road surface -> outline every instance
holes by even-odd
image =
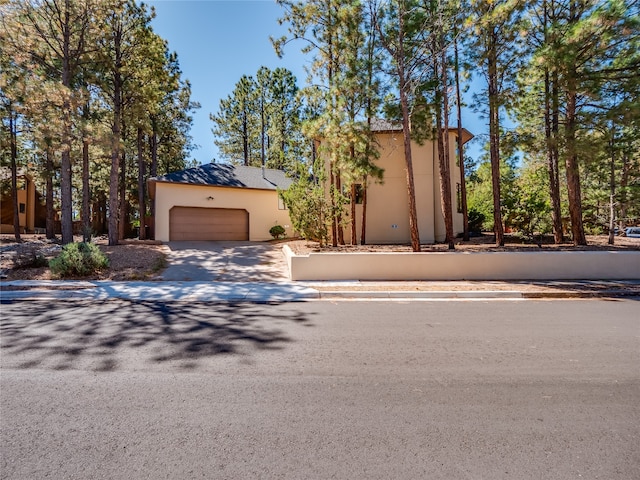
[[[274,305],[160,304],[108,300],[101,302],[16,302],[2,305],[0,398],[1,474],[2,479],[194,479],[282,478],[409,479],[640,479],[640,304],[634,300],[387,302],[315,302]]]

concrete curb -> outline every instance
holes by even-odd
[[[522,292],[514,291],[489,291],[486,290],[482,291],[319,291],[319,299],[408,299],[406,300],[417,299],[520,299],[524,298]]]
[[[341,289],[331,290],[316,289],[313,285],[298,284],[287,282],[278,283],[172,282],[122,282],[100,281],[10,281],[1,283],[0,300],[57,300],[61,299],[84,300],[105,300],[111,298],[142,301],[213,302],[251,302],[255,303],[288,302],[315,300],[463,300],[503,299],[510,300],[540,299],[607,298],[640,297],[640,290],[635,288],[598,290],[572,289],[527,291],[523,290],[414,290],[392,289],[366,290],[351,290],[348,285],[340,285]]]
[[[564,291],[542,292],[523,292],[523,298],[530,299],[540,299],[547,298],[551,299],[574,298],[610,298],[633,297],[640,297],[640,291],[618,290],[604,290],[602,291]]]
[[[402,299],[410,300],[449,299],[453,300],[458,299],[510,299],[514,300],[539,299],[606,298],[640,297],[640,292],[618,290],[596,291],[570,291],[536,292],[506,291],[502,290],[492,291],[485,290],[481,291],[356,291],[319,291],[319,298],[327,300],[334,299]]]
[[[305,286],[288,283],[266,283],[240,282],[236,283],[190,282],[144,282],[80,281],[13,281],[1,283],[0,300],[59,299],[102,300],[113,298],[142,301],[177,301],[200,302],[275,302],[298,301],[320,298],[318,291]]]

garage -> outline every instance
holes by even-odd
[[[272,239],[270,229],[275,225],[281,225],[290,236],[294,235],[289,214],[279,195],[291,185],[292,180],[283,171],[264,168],[212,163],[148,179],[149,193],[154,202],[153,234],[155,239],[165,242],[185,240],[268,241]]]
[[[249,241],[249,215],[247,210],[241,209],[208,208],[192,207],[173,207],[170,211],[170,225],[169,232],[171,241]]]

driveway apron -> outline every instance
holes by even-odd
[[[288,275],[285,258],[280,245],[260,242],[218,241],[183,241],[167,243],[170,251],[167,257],[168,267],[161,275],[163,281],[204,281],[227,282],[277,282],[288,281]]]

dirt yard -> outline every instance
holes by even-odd
[[[166,259],[167,247],[158,242],[150,241],[127,240],[120,245],[109,247],[106,238],[98,238],[93,240],[105,254],[109,260],[109,268],[99,274],[89,277],[83,277],[83,279],[124,281],[129,280],[147,280],[151,279],[166,267]],[[22,249],[29,249],[33,248],[40,252],[49,260],[58,255],[61,249],[59,244],[49,241],[42,235],[22,235],[22,243],[18,245],[12,235],[1,235],[0,240],[0,272],[4,280],[48,280],[55,279],[48,267],[26,268],[16,268],[15,261],[17,253]],[[81,241],[80,237],[75,241]]]
[[[553,244],[553,237],[538,238],[536,243],[511,235],[505,235],[505,247],[496,247],[492,235],[484,235],[471,237],[469,241],[465,242],[460,239],[456,239],[455,250],[463,252],[510,251],[553,250],[573,251],[616,250],[620,251],[629,250],[640,250],[640,238],[616,237],[614,245],[608,245],[608,236],[603,235],[597,236],[587,236],[588,245],[577,247],[570,243],[564,243],[559,245]],[[304,240],[286,241],[294,253],[302,255],[314,252],[409,252],[413,251],[409,245],[361,245],[355,246],[348,245],[335,247],[327,246],[320,248],[318,243]],[[420,246],[422,252],[443,252],[448,251],[447,244],[429,244]]]

